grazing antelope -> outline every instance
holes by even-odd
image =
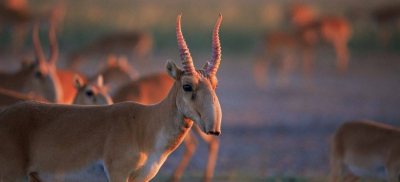
[[[85,48],[73,54],[70,63],[69,67],[75,70],[81,70],[84,65],[90,63],[88,57],[100,54],[100,55],[116,53],[121,54],[129,54],[137,60],[141,60],[145,57],[149,55],[152,49],[153,45],[153,39],[152,35],[144,32],[129,32],[127,33],[122,33],[106,35],[100,38]]]
[[[113,104],[113,102],[111,98],[107,93],[107,89],[104,85],[103,80],[103,76],[101,75],[98,76],[96,84],[85,83],[83,79],[78,75],[75,75],[74,81],[73,82],[77,91],[76,95],[74,99],[73,104],[88,105],[100,105]]]
[[[337,130],[332,139],[330,151],[331,159],[331,177],[330,182],[339,182],[339,181],[345,168],[350,172],[345,177],[344,181],[356,181],[361,178],[376,178],[388,180],[390,182],[398,182],[400,174],[400,160],[399,156],[400,150],[400,129],[392,126],[371,121],[351,121],[345,123]]]
[[[15,73],[10,74],[6,73],[0,73],[0,87],[22,93],[27,94],[33,92],[51,102],[58,103],[62,101],[63,93],[60,81],[57,75],[55,63],[56,61],[56,54],[53,50],[50,60],[47,62],[44,56],[37,36],[38,32],[38,25],[35,25],[33,31],[33,39],[37,60],[33,63],[28,63],[24,62],[21,70]]]
[[[315,17],[312,10],[309,6],[305,5],[297,5],[292,8],[291,13],[291,21],[294,26],[298,29],[302,44],[303,50],[303,60],[302,64],[305,74],[309,75],[312,73],[314,65],[313,54],[315,48],[319,37],[323,37],[326,42],[333,45],[336,53],[336,67],[338,71],[344,72],[348,69],[349,57],[348,49],[347,45],[351,36],[352,32],[352,28],[348,21],[344,18],[336,16],[326,16],[319,18]]]
[[[221,116],[221,108],[215,92],[217,85],[216,75],[221,59],[220,47],[218,31],[222,16],[220,15],[213,33],[213,54],[210,65],[205,69],[195,70],[191,55],[181,32],[179,14],[176,25],[177,37],[183,67],[183,71],[172,61],[167,61],[166,68],[167,74],[174,79],[174,83],[167,97],[162,101],[154,105],[143,105],[133,102],[124,102],[111,105],[97,106],[63,105],[38,103],[30,101],[20,102],[9,107],[0,113],[0,181],[18,181],[28,175],[31,181],[67,181],[71,179],[75,181],[107,181],[114,182],[137,181],[149,181],[154,177],[170,153],[177,148],[193,124],[196,123],[203,132],[212,135],[220,135]],[[98,170],[89,170],[93,166],[99,166]]]
[[[99,71],[97,75],[103,75],[104,81],[104,85],[107,85],[108,91],[108,93],[112,96],[114,96],[117,89],[121,87],[123,85],[138,79],[139,75],[139,73],[131,66],[130,65],[126,58],[127,57],[122,56],[118,57],[113,54],[108,57],[106,66],[102,69]],[[90,80],[94,80],[97,78],[92,78],[94,79],[90,79]],[[170,86],[167,90],[169,91]],[[170,79],[169,76],[168,79]]]

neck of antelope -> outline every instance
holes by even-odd
[[[159,145],[164,145],[165,152],[169,153],[176,149],[183,140],[184,137],[187,133],[193,124],[193,121],[189,119],[182,115],[177,106],[176,100],[178,92],[178,88],[175,83],[174,83],[167,97],[163,100],[157,104],[151,106],[155,117],[159,118],[154,121],[163,121],[158,123],[162,126],[158,138],[162,139],[163,143],[155,142]]]
[[[175,82],[167,97],[162,101],[154,105],[145,106],[142,111],[142,115],[140,119],[141,122],[136,122],[132,128],[136,144],[135,148],[138,149],[141,156],[136,165],[138,170],[136,173],[131,174],[130,178],[139,181],[147,181],[154,177],[157,172],[165,161],[169,154],[178,147],[193,124],[193,121],[184,117],[178,109],[176,102],[178,91],[178,89]],[[139,119],[136,116],[135,119]]]

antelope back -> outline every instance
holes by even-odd
[[[139,74],[129,63],[126,58],[127,57],[122,56],[118,57],[112,54],[108,58],[106,67],[105,67],[96,75],[103,75],[104,81],[104,85],[107,85],[110,95],[114,94],[117,88],[125,84],[133,81],[138,79],[139,75]],[[97,76],[96,78],[90,80],[97,80]]]
[[[166,73],[157,73],[159,74],[154,74],[142,77],[135,81],[125,84],[116,90],[113,96],[114,102],[119,103],[117,102],[132,101],[137,102],[143,104],[154,104],[159,102],[165,98],[168,94],[174,82],[174,80],[169,77]]]

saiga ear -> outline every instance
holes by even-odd
[[[166,64],[166,70],[169,76],[174,79],[177,80],[179,80],[181,76],[183,73],[183,72],[172,60],[168,60]]]
[[[207,70],[208,67],[210,63],[207,61],[206,62],[204,66],[203,65],[203,70]]]
[[[78,89],[78,90],[84,87],[84,83],[85,84],[82,78],[77,74],[75,74],[74,77],[73,83],[76,89]]]
[[[97,82],[97,86],[101,88],[101,86],[102,88],[104,84],[103,77],[100,73],[100,75],[98,75]]]

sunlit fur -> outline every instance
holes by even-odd
[[[361,121],[352,121],[344,123],[335,133],[332,139],[330,148],[331,162],[331,177],[330,182],[339,182],[341,177],[345,174],[344,171],[346,169],[350,172],[344,177],[343,181],[357,181],[361,178],[375,178],[388,180],[390,182],[398,182],[400,173],[400,147],[399,143],[400,139],[400,130],[399,128],[371,121]]]
[[[144,104],[154,104],[159,102],[168,95],[168,93],[174,82],[174,80],[165,73],[156,73],[145,76],[141,77],[138,80],[129,82],[121,86],[120,88],[116,89],[115,93],[112,97],[115,103],[127,101],[132,101]]]
[[[77,74],[74,79],[74,83],[77,90],[76,96],[74,98],[73,104],[88,105],[102,105],[113,104],[113,102],[110,96],[108,95],[106,86],[105,88],[103,82],[103,76],[99,75],[96,83],[84,83],[84,82]]]
[[[165,73],[156,73],[154,74],[148,75],[140,78],[136,81],[126,84],[117,90],[116,94],[114,95],[113,99],[116,103],[119,102],[130,101],[137,102],[143,104],[155,104],[159,102],[168,95],[168,93],[175,81]],[[186,136],[183,141],[186,149],[180,163],[177,167],[174,173],[171,177],[170,181],[179,181],[185,169],[191,158],[196,150],[197,144],[198,143],[197,139],[195,132],[207,143],[209,149],[207,166],[205,173],[204,181],[210,181],[213,176],[215,164],[216,163],[219,145],[219,138],[214,136],[207,135],[202,132],[196,124],[192,129]],[[201,71],[197,71],[203,75],[205,69],[209,66],[206,64]]]

